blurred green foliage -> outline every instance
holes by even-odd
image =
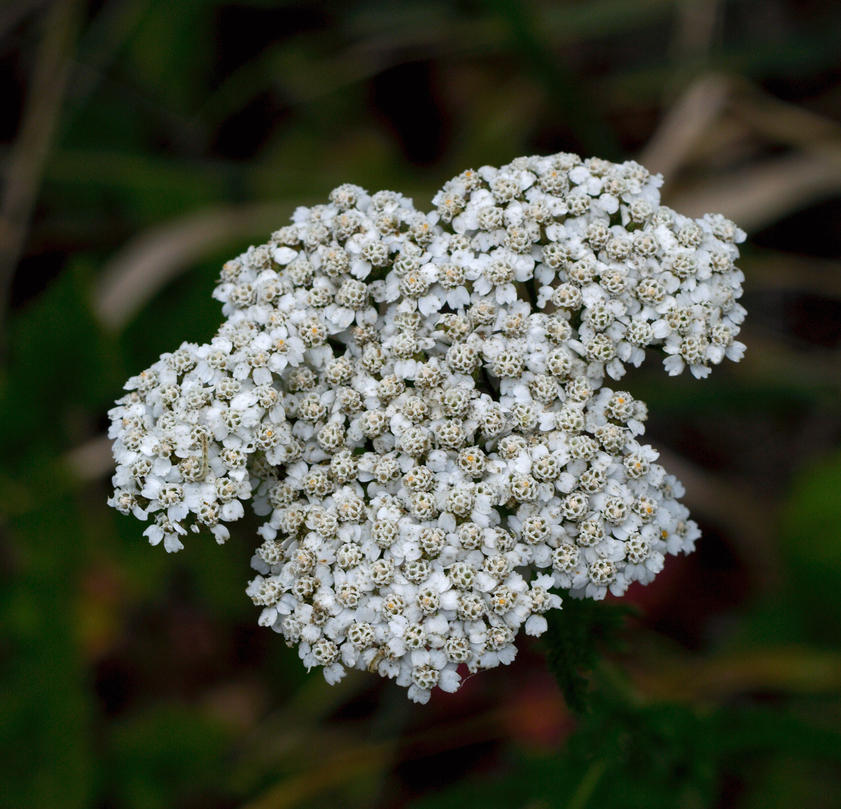
[[[734,106],[729,119],[698,136],[689,165],[676,170],[676,193],[716,179],[726,204],[728,175],[798,151],[838,154],[838,5],[780,0],[596,0],[589,2],[328,3],[123,0],[71,3],[80,31],[70,54],[70,82],[55,115],[56,134],[36,178],[34,204],[4,314],[6,353],[0,373],[0,766],[1,806],[122,809],[269,807],[628,807],[833,807],[841,804],[841,473],[838,357],[841,310],[837,193],[771,190],[793,203],[761,216],[745,253],[748,356],[702,385],[645,370],[627,382],[650,405],[652,442],[669,448],[690,475],[688,501],[706,532],[694,557],[671,561],[656,585],[631,596],[636,608],[569,601],[540,647],[524,643],[515,665],[470,679],[456,697],[438,695],[423,709],[361,674],[330,689],[269,631],[259,629],[244,591],[253,527],[244,522],[226,548],[193,542],[175,559],[145,545],[140,524],[106,509],[108,466],[101,442],[106,412],[126,378],[184,340],[205,341],[219,321],[210,293],[220,262],[271,230],[257,214],[195,244],[186,236],[191,220],[257,203],[277,205],[278,222],[343,181],[403,190],[424,202],[446,177],[470,165],[507,161],[516,154],[567,149],[613,157],[636,155],[696,78],[728,71],[791,107]],[[12,3],[0,9],[0,85],[17,122],[26,118],[44,24],[61,1]],[[103,310],[103,287],[145,250],[172,271],[164,283],[144,276],[150,298],[122,323]],[[817,143],[784,139],[792,107],[829,119]],[[0,124],[5,182],[22,126]]]
[[[634,706],[607,700],[588,714],[567,741],[562,753],[515,757],[505,777],[484,777],[414,804],[418,809],[454,809],[468,805],[481,805],[493,809],[516,807],[539,807],[573,809],[590,806],[630,809],[668,809],[672,807],[706,807],[714,804],[719,793],[723,771],[737,772],[768,752],[788,762],[821,761],[832,767],[841,763],[841,734],[774,711],[758,709],[731,709],[700,712],[685,705],[664,703],[650,706]],[[759,792],[763,800],[779,800],[770,790]]]
[[[817,642],[839,643],[841,638],[841,544],[838,540],[841,523],[841,453],[836,452],[803,470],[795,479],[782,515],[781,538],[790,578],[789,584],[791,599],[797,607],[802,623],[803,636]]]

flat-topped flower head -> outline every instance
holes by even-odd
[[[146,521],[149,541],[176,552],[192,534],[208,532],[221,544],[248,503],[261,520],[247,593],[261,610],[258,622],[282,635],[308,667],[320,666],[331,683],[352,667],[378,673],[406,687],[412,700],[427,701],[432,688],[454,691],[462,674],[513,661],[518,631],[539,636],[547,627],[545,612],[562,606],[556,587],[575,597],[621,596],[632,582],[650,583],[668,555],[691,551],[700,532],[678,500],[683,488],[658,462],[657,450],[642,442],[647,406],[612,383],[659,350],[668,373],[705,377],[716,363],[741,358],[741,273],[735,265],[744,233],[720,215],[690,219],[660,204],[660,178],[638,165],[560,155],[520,158],[499,169],[487,166],[453,177],[433,198],[434,212],[424,215],[400,194],[345,184],[332,191],[326,204],[297,209],[290,224],[223,266],[216,292],[226,319],[208,345],[184,344],[132,379],[110,415],[116,469],[111,506]]]

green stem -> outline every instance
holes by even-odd
[[[606,769],[606,762],[603,760],[598,760],[593,762],[587,770],[567,805],[567,809],[583,809],[590,800],[596,788]]]

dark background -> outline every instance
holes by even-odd
[[[773,809],[841,806],[841,144],[841,5],[797,0],[654,0],[294,3],[137,0],[17,0],[0,5],[0,155],[3,189],[0,205],[0,529],[0,806],[135,809],[330,807],[728,807]],[[147,546],[139,523],[105,508],[110,466],[105,413],[126,379],[184,340],[205,341],[221,320],[210,294],[220,263],[285,223],[296,205],[315,203],[341,182],[402,190],[422,208],[445,179],[468,167],[561,150],[639,161],[665,175],[664,199],[684,213],[723,212],[745,227],[746,358],[717,369],[707,381],[666,377],[655,362],[628,377],[627,387],[650,404],[649,437],[687,487],[686,501],[705,532],[694,556],[671,560],[653,585],[628,593],[637,612],[586,661],[610,611],[564,610],[566,655],[593,670],[591,707],[583,714],[568,710],[540,644],[523,640],[515,664],[472,678],[455,696],[436,693],[428,707],[409,704],[400,689],[358,672],[333,689],[303,671],[293,650],[256,624],[257,613],[244,594],[254,527],[241,522],[227,546],[192,542],[175,558]]]

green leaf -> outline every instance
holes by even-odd
[[[7,461],[12,457],[64,446],[89,436],[88,426],[77,421],[82,411],[102,409],[111,400],[119,372],[110,341],[102,332],[90,310],[88,292],[88,274],[78,265],[67,269],[33,302],[12,320],[9,363],[0,386],[0,443]]]
[[[578,713],[585,711],[588,705],[589,674],[598,660],[600,647],[608,644],[616,638],[626,618],[633,610],[629,606],[586,599],[577,599],[566,597],[562,609],[553,611],[547,615],[548,629],[543,638],[548,665],[557,680],[569,708]]]

